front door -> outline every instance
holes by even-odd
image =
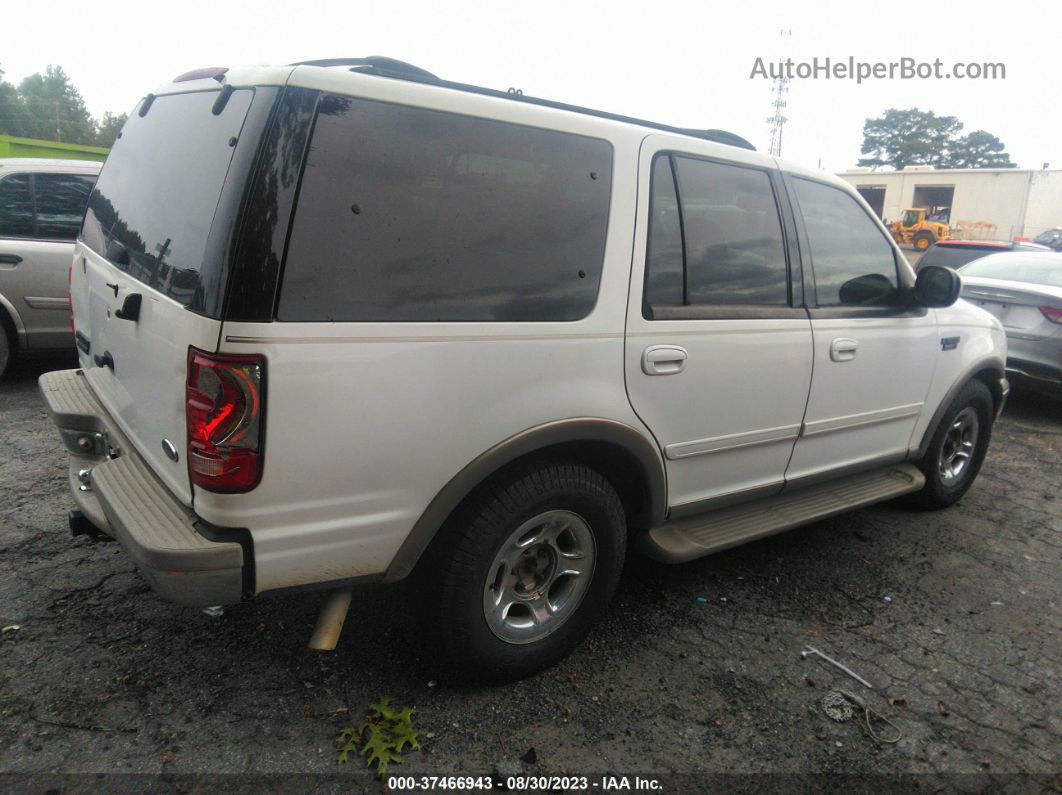
[[[899,461],[906,456],[915,425],[923,410],[940,344],[933,313],[907,302],[896,252],[885,231],[858,200],[845,190],[816,180],[794,177],[791,181],[797,209],[804,223],[805,280],[814,341],[814,376],[802,433],[785,477],[793,485],[831,474]]]
[[[665,456],[671,515],[685,515],[733,500],[779,491],[802,422],[811,379],[812,339],[810,321],[801,305],[799,278],[790,280],[790,251],[795,265],[795,238],[780,179],[754,155],[728,149],[726,161],[710,156],[721,148],[708,145],[700,155],[689,141],[651,135],[642,146],[639,208],[625,350],[626,385],[632,406],[655,436]]]

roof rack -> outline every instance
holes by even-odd
[[[755,151],[755,147],[743,137],[724,130],[681,128],[637,118],[526,95],[521,90],[513,88],[504,91],[468,84],[444,80],[421,68],[403,61],[381,56],[369,56],[360,58],[338,58],[303,61],[291,64],[327,67],[346,66],[353,72],[424,83],[451,89],[583,114],[605,119],[647,127],[671,133],[693,137]]]

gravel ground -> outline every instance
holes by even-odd
[[[1059,539],[1062,528],[1062,406],[1016,394],[999,424],[982,476],[960,504],[942,513],[915,513],[893,503],[867,509],[676,568],[632,557],[609,617],[571,658],[540,676],[506,687],[463,687],[449,682],[409,616],[419,595],[402,586],[358,589],[338,652],[323,654],[304,650],[322,593],[265,598],[228,609],[220,619],[163,602],[148,589],[118,545],[68,537],[65,455],[35,389],[39,373],[70,364],[62,359],[19,363],[0,387],[0,626],[0,667],[0,790],[207,791],[222,781],[225,789],[377,791],[385,785],[357,761],[337,768],[334,737],[383,695],[415,708],[414,723],[427,737],[394,773],[590,775],[589,788],[601,789],[600,773],[656,776],[667,791],[810,788],[842,783],[849,788],[1059,791],[1062,747]],[[858,723],[826,720],[819,702],[833,686],[856,692],[904,732],[896,745],[878,745]],[[876,684],[872,692],[799,651],[809,643],[843,661]]]

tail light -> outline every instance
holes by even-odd
[[[1047,306],[1042,306],[1038,308],[1042,314],[1050,321],[1057,324],[1062,324],[1062,308]]]
[[[262,456],[265,365],[264,357],[254,355],[211,354],[190,346],[186,390],[186,413],[189,467],[193,483],[210,491],[221,493],[240,493],[252,490],[261,480],[263,460]]]

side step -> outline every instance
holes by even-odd
[[[670,563],[682,563],[750,541],[919,490],[925,484],[925,476],[912,464],[900,464],[819,484],[740,506],[726,508],[653,528],[639,538],[641,550],[655,559]]]

